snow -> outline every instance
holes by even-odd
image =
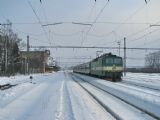
[[[152,74],[146,73],[126,73],[128,74],[124,77],[123,78],[123,82],[127,84],[131,84],[140,86],[141,87],[147,87],[151,89],[160,90],[160,73],[150,73]]]
[[[109,94],[103,91],[98,89],[91,85],[80,80],[76,78],[75,79],[81,84],[89,91],[98,99],[114,113],[119,118],[117,119],[130,120],[152,120],[155,119],[151,117],[129,105]]]
[[[41,77],[49,75],[51,73],[47,73],[45,74],[37,74],[23,75],[19,75],[7,77],[0,77],[0,85],[3,85],[8,83],[13,85],[16,84],[20,84],[26,82],[30,82],[30,78],[28,77],[32,76],[33,78],[37,78],[43,76]]]
[[[123,77],[123,80],[132,81],[136,81],[148,84],[155,84],[153,85],[159,84],[160,86],[160,73],[132,73],[128,72],[126,75],[126,76]]]
[[[147,93],[142,91],[141,92],[137,90],[133,89],[129,89],[127,86],[123,86],[116,84],[115,83],[104,80],[83,75],[76,74],[76,76],[80,77],[81,78],[86,81],[87,81],[95,86],[96,86],[116,96],[128,102],[129,103],[134,105],[160,118],[160,97],[150,94]]]
[[[18,85],[9,89],[2,91],[0,91],[0,99],[1,103],[0,110],[0,120],[76,120],[106,120],[114,120],[114,118],[108,113],[90,96],[76,83],[65,73],[63,72],[57,72],[59,73],[49,74],[44,74],[34,75],[33,79],[33,83],[29,82],[25,82],[23,81],[28,81],[30,79],[26,76],[16,76],[13,81],[13,79],[11,79],[7,78],[9,82],[14,83],[20,82],[21,84]]]
[[[94,100],[92,100],[94,99],[76,83],[71,80],[71,77],[69,80],[68,78],[69,84],[67,84],[68,88],[72,88],[67,90],[69,91],[70,94],[70,97],[72,105],[72,107],[74,114],[76,120],[106,120],[104,119],[109,120],[115,120],[115,118],[114,118],[108,113]],[[80,94],[77,94],[78,93]]]
[[[4,84],[9,83],[13,85],[15,84],[17,85],[9,89],[4,90],[0,90],[0,120],[115,120],[115,118],[110,114],[111,110],[117,117],[126,120],[150,120],[154,119],[147,114],[136,108],[128,104],[121,100],[122,99],[159,117],[160,113],[160,94],[158,90],[148,88],[144,88],[144,86],[152,87],[159,86],[159,74],[137,74],[127,73],[127,76],[123,78],[123,82],[115,83],[103,80],[96,78],[75,74],[78,76],[86,80],[91,83],[91,84],[82,81],[76,77],[67,72],[60,71],[56,73],[38,74],[32,74],[33,78],[32,82],[29,78],[29,75],[20,75],[13,77],[0,77],[0,85]],[[90,95],[76,82],[74,81],[72,77],[82,85],[96,98],[105,105],[108,111],[105,109]],[[119,99],[109,94],[110,92],[121,99]],[[102,90],[98,89],[94,86],[100,87]],[[135,86],[139,84],[141,86]],[[92,84],[96,85],[95,86],[91,85]]]
[[[137,84],[126,84],[122,82],[123,83],[114,83],[116,84],[124,87],[128,87],[129,89],[133,89],[133,90],[141,92],[146,92],[144,93],[154,95],[160,97],[160,92],[157,90],[153,89],[149,89],[150,87],[149,85],[149,87],[144,85],[143,83],[144,86],[139,86],[138,82]],[[135,87],[135,85],[136,85],[136,86]],[[138,86],[137,87],[137,85],[138,85]]]

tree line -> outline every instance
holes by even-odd
[[[19,63],[19,48],[21,45],[21,41],[23,40],[19,38],[17,33],[15,33],[12,29],[12,24],[8,19],[5,24],[1,24],[0,29],[0,75],[12,75],[18,72],[20,66]]]

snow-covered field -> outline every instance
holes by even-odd
[[[141,82],[139,81],[143,82],[157,84],[157,83],[160,84],[160,73],[132,73],[128,72],[124,78],[123,76],[123,80],[137,81]]]
[[[114,83],[96,78],[86,76],[82,75],[72,74],[69,72],[64,72],[60,71],[62,72],[43,74],[35,74],[34,73],[32,83],[28,76],[23,76],[21,75],[13,77],[0,77],[0,85],[8,83],[18,85],[8,89],[4,90],[0,90],[0,120],[113,120],[117,119],[130,120],[149,120],[158,119],[160,116],[160,90],[157,88],[160,88],[160,74],[153,74],[131,73],[127,73],[127,77],[123,77],[123,81],[118,83]]]
[[[33,77],[33,81],[35,84],[28,82],[23,83],[22,82],[23,80],[26,81],[30,79],[26,76],[22,77],[21,75],[22,80],[18,79],[18,80],[13,81],[13,82],[17,81],[22,83],[19,85],[3,91],[0,91],[0,99],[1,103],[0,110],[0,120],[76,120],[103,120],[107,119],[109,120],[113,120],[114,118],[103,109],[93,98],[84,91],[81,87],[68,77],[68,75],[63,72],[58,72],[60,73],[48,74],[40,75],[36,75]]]

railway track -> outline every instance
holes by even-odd
[[[84,82],[89,84],[97,88],[98,89],[99,89],[113,96],[118,99],[131,106],[142,112],[144,114],[146,114],[150,116],[155,119],[160,119],[160,117],[155,114],[154,113],[149,111],[145,109],[140,107],[141,106],[136,105],[133,103],[132,103],[129,101],[123,98],[122,98],[119,96],[115,94],[112,94],[112,93],[108,91],[103,89],[103,87],[99,86],[96,85],[89,82],[78,76],[75,77],[83,81]]]
[[[123,120],[121,118],[108,107],[102,102],[93,94],[82,85],[72,76],[71,75],[72,79],[73,80],[82,88],[93,98],[96,102],[100,104],[103,109],[104,107],[104,110],[107,110],[105,111],[112,115],[112,117],[113,117],[117,120]]]
[[[160,90],[157,90],[143,86],[141,87],[140,85],[125,83],[126,82],[122,82],[120,83],[116,83],[117,85],[122,86],[127,88],[132,89],[136,91],[142,92],[148,94],[155,96],[160,97]]]
[[[148,89],[156,91],[158,91],[159,93],[160,89],[160,85],[159,87],[154,85],[150,85],[143,83],[139,82],[141,83],[130,81],[122,81],[121,83],[129,85],[131,85],[139,87]]]

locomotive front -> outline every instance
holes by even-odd
[[[122,58],[114,55],[109,55],[111,56],[106,56],[103,63],[104,63],[104,65],[103,69],[105,72],[105,76],[106,78],[110,78],[114,81],[122,80],[121,79],[121,78],[123,70],[123,65]]]

